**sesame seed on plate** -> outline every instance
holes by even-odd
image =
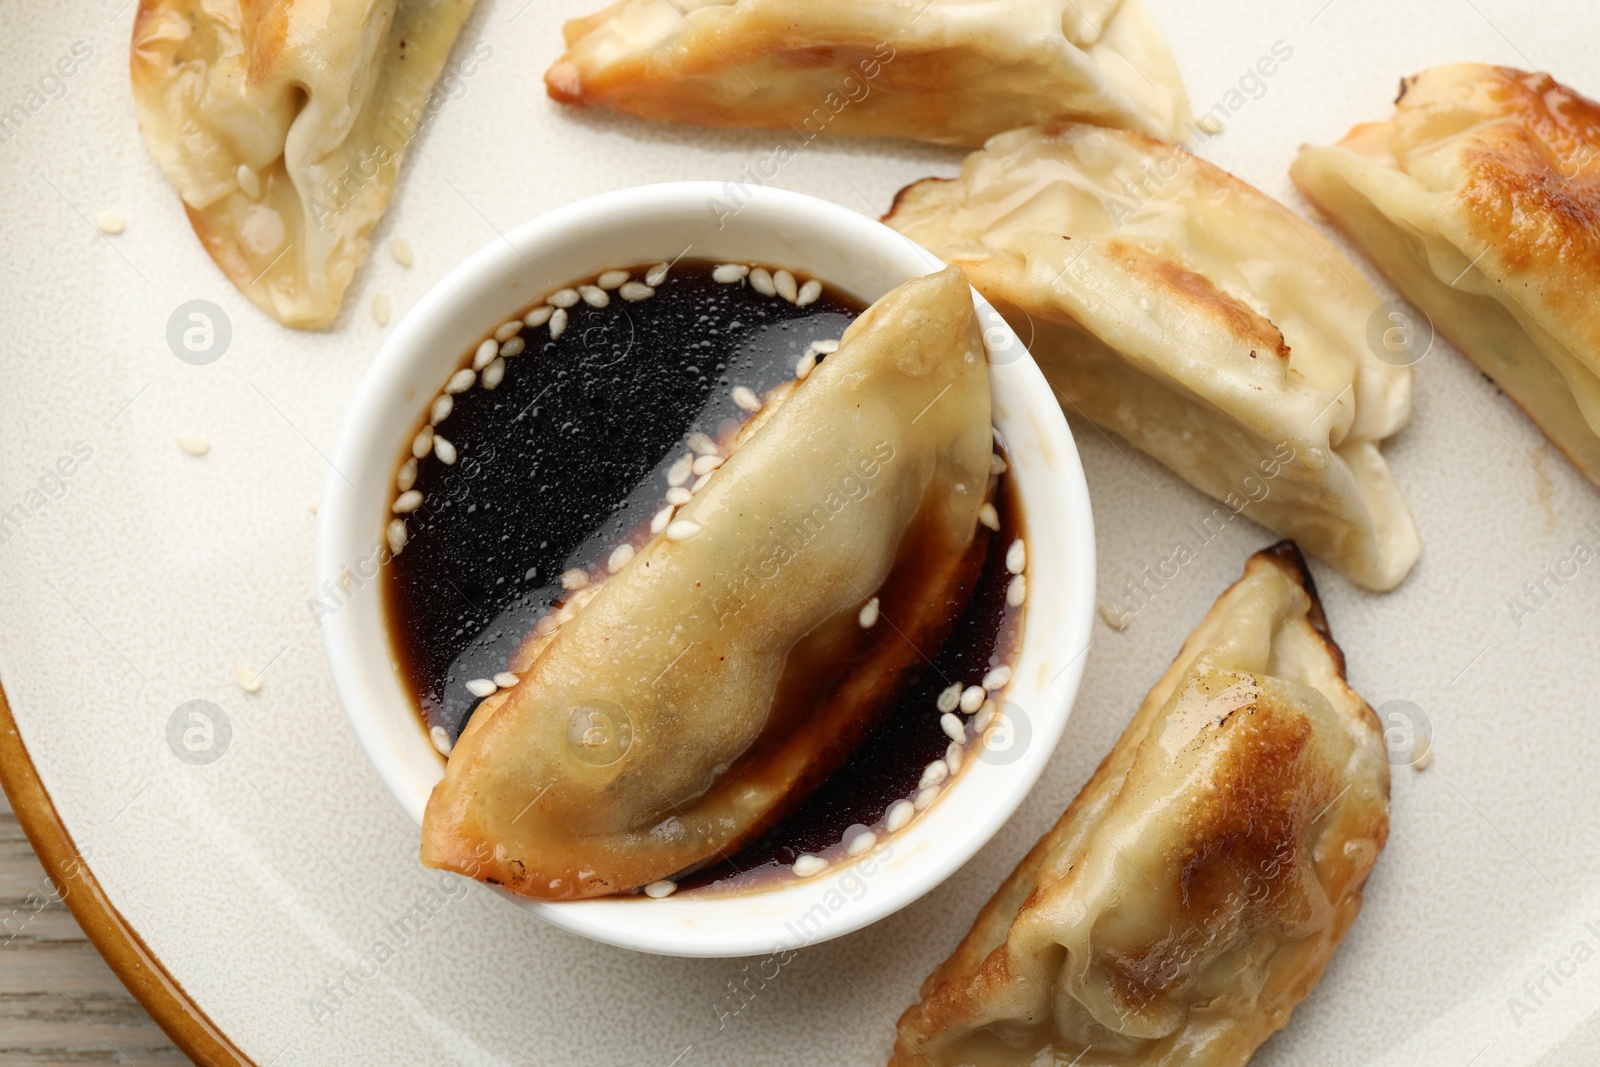
[[[491,391],[497,388],[504,378],[506,366],[503,358],[498,357],[483,369],[482,384],[484,389]]]
[[[822,291],[822,284],[813,278],[804,283],[800,288],[795,302],[799,306],[807,306],[819,299]]]
[[[919,782],[919,789],[926,789],[943,783],[948,777],[949,772],[948,765],[940,759],[931,762],[926,766]]]
[[[476,678],[465,682],[465,688],[473,695],[483,699],[491,695],[499,688],[492,680],[484,678]]]
[[[555,309],[548,305],[541,305],[530,310],[524,317],[524,324],[530,327],[537,327],[549,321]]]
[[[991,460],[990,471],[991,475],[999,475],[1004,473],[1008,470],[1008,465],[1002,456],[998,453],[991,453]]]
[[[605,290],[593,285],[584,285],[579,287],[579,292],[584,302],[595,308],[603,308],[608,306],[610,302],[610,296]]]
[[[560,309],[566,309],[575,305],[581,298],[577,288],[564,288],[550,295],[547,299],[548,303]]]
[[[670,269],[670,263],[662,262],[651,268],[645,275],[645,283],[649,286],[658,288],[665,279]]]
[[[651,534],[659,534],[671,521],[675,508],[670,504],[658,511],[652,518],[650,525]]]
[[[421,492],[415,489],[404,491],[394,502],[391,509],[398,514],[403,514],[415,511],[423,502],[423,496]]]
[[[432,450],[434,434],[432,426],[425,426],[418,432],[412,443],[412,453],[415,458],[419,459],[424,457]]]
[[[949,686],[940,693],[936,702],[936,706],[940,712],[951,712],[957,708],[964,688],[959,681]]]
[[[747,411],[756,411],[762,406],[759,398],[751,388],[740,384],[732,389],[731,398],[737,406]]]
[[[499,348],[499,355],[504,358],[514,357],[523,353],[526,349],[526,340],[520,336],[514,336],[501,344]]]
[[[193,456],[202,456],[208,453],[210,446],[206,438],[201,435],[192,433],[186,433],[177,435],[176,442],[183,451]]]
[[[649,285],[634,281],[628,281],[618,288],[619,295],[626,301],[635,302],[642,301],[655,295],[655,289]]]
[[[498,688],[509,688],[514,686],[518,683],[519,678],[516,674],[509,672],[499,672],[494,675],[492,679]]]
[[[912,802],[915,811],[922,811],[929,807],[937,797],[939,792],[939,786],[932,786],[919,790]]]
[[[608,290],[616,289],[629,280],[631,274],[625,270],[608,270],[600,274],[597,279],[597,284],[601,289]]]
[[[686,435],[686,444],[696,455],[711,455],[719,453],[720,449],[714,440],[706,434],[700,431],[694,431]]]
[[[985,690],[992,691],[1004,688],[1011,681],[1013,673],[1011,666],[1003,663],[989,671],[984,677],[981,684]]]
[[[997,531],[1001,528],[998,514],[992,503],[985,503],[979,508],[978,519],[981,524],[993,531]]]
[[[962,742],[966,739],[965,726],[959,717],[950,712],[944,712],[940,718],[940,724],[945,734],[955,742]]]
[[[509,320],[501,324],[493,334],[496,344],[505,342],[518,334],[524,325],[520,318]]]
[[[871,629],[879,619],[880,609],[880,599],[875,595],[861,608],[858,614],[858,623],[862,629]]]
[[[689,502],[692,498],[693,494],[686,489],[680,486],[674,486],[666,491],[665,498],[666,502],[671,505],[680,506]]]
[[[453,744],[447,732],[441,726],[432,726],[429,731],[430,739],[436,749],[442,755],[449,757],[453,748]]]
[[[1006,598],[1008,606],[1015,607],[1021,607],[1026,599],[1026,577],[1018,573],[1012,579],[1007,588]]]
[[[476,380],[476,374],[474,370],[467,368],[462,368],[453,374],[445,386],[445,393],[456,394],[462,393],[470,389]]]
[[[254,693],[259,692],[262,686],[260,675],[243,665],[235,665],[232,669],[236,683],[247,693]]]
[[[657,880],[645,886],[644,891],[647,896],[653,899],[661,899],[672,895],[678,887],[676,882],[669,880]]]
[[[779,269],[773,276],[773,282],[779,296],[787,302],[796,303],[798,296],[798,292],[796,280],[791,272]]]
[[[713,269],[712,276],[714,281],[725,284],[738,282],[749,273],[750,268],[742,264],[720,264]]]
[[[1013,574],[1021,574],[1025,568],[1026,558],[1025,542],[1019,538],[1010,545],[1007,552],[1005,562],[1008,571]]]
[[[682,486],[690,477],[692,473],[692,466],[695,456],[690,453],[684,455],[674,462],[668,470],[666,475],[669,485],[675,487]]]
[[[571,568],[561,574],[559,580],[563,588],[570,591],[581,589],[589,583],[589,573],[582,568]]]
[[[413,250],[406,240],[399,238],[393,238],[390,243],[389,247],[391,255],[395,262],[404,268],[410,268],[414,262]]]
[[[371,310],[375,323],[380,327],[386,327],[390,319],[391,313],[391,305],[390,298],[385,294],[380,292],[373,295],[371,306]]]
[[[615,573],[621,570],[631,561],[635,554],[635,549],[631,543],[623,543],[613,550],[607,561],[608,572]]]
[[[262,191],[259,175],[247,164],[241,163],[235,169],[235,179],[241,190],[252,200],[259,199]]]
[[[751,270],[749,278],[752,289],[765,296],[775,296],[777,291],[774,283],[772,274],[764,268],[756,267]]]
[[[793,873],[798,877],[804,878],[812,876],[827,868],[829,862],[822,857],[810,854],[804,854],[797,858],[792,867]]]
[[[964,742],[952,741],[946,748],[945,761],[952,777],[958,772],[964,758]]]
[[[886,811],[886,828],[890,833],[895,832],[907,825],[915,815],[916,809],[911,802],[904,800],[896,800]]]
[[[111,211],[102,211],[96,215],[95,226],[101,233],[109,235],[118,235],[125,231],[125,221],[121,215]]]
[[[677,542],[685,541],[692,538],[701,532],[702,528],[698,523],[687,519],[680,519],[670,523],[666,529],[666,535],[669,540]]]
[[[433,450],[436,457],[447,466],[454,465],[457,459],[457,451],[452,442],[437,434],[434,437]]]
[[[864,829],[850,838],[846,850],[848,855],[856,855],[869,850],[878,842],[876,833],[868,829]]]
[[[959,700],[960,710],[964,713],[970,715],[978,711],[986,697],[986,691],[980,686],[974,685],[966,688],[962,693]]]
[[[692,472],[697,475],[705,475],[719,468],[725,462],[724,457],[716,454],[705,454],[696,458],[692,465]]]
[[[809,347],[796,364],[796,378],[803,382],[816,367],[816,352]]]
[[[436,425],[445,420],[453,410],[453,396],[449,394],[442,394],[433,401],[430,411],[430,423]]]
[[[549,321],[549,329],[552,340],[558,339],[565,330],[568,322],[568,312],[563,308],[556,308]]]

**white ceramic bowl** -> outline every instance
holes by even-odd
[[[368,588],[322,622],[326,651],[342,704],[368,757],[404,809],[418,822],[442,767],[397,673],[375,580],[394,467],[424,406],[442,385],[470,344],[553,289],[618,264],[691,257],[785,265],[818,276],[871,303],[896,285],[944,266],[939,259],[882,224],[828,202],[786,191],[754,189],[735,213],[718,215],[727,193],[715,183],[674,183],[618,191],[553,210],[496,240],[447,275],[396,327],[358,388],[339,435],[319,507],[316,566],[319,589],[336,582],[347,567]],[[712,957],[762,954],[836,937],[888,916],[936,886],[978,851],[1015,811],[1045,766],[1063,731],[1080,679],[1095,603],[1094,539],[1086,483],[1069,429],[1038,368],[1003,320],[974,291],[989,347],[995,423],[1007,442],[1025,513],[1029,587],[1024,634],[1008,694],[1013,727],[1009,743],[971,760],[935,804],[861,860],[769,890],[712,896],[638,897],[547,903],[506,896],[562,928],[607,943],[653,953]]]

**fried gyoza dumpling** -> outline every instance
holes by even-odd
[[[968,158],[958,179],[921,181],[901,191],[886,222],[964,270],[1024,340],[1066,407],[1119,434],[1225,505],[1206,524],[1221,526],[1239,512],[1287,536],[1369,589],[1389,590],[1406,576],[1421,551],[1416,527],[1378,446],[1410,417],[1411,371],[1381,361],[1368,346],[1364,329],[1381,299],[1333,247],[1256,189],[1179,148],[1121,131],[1076,125],[1054,130],[1028,129],[1001,134]]]
[[[1190,112],[1169,48],[1139,0],[920,0],[915,4],[877,0],[620,0],[597,14],[565,24],[567,52],[545,75],[550,95],[563,103],[603,107],[649,119],[717,126],[755,127],[790,131],[807,140],[822,132],[906,137],[938,143],[976,146],[995,133],[1022,125],[1065,120],[1120,126],[1177,139]]]
[[[1020,1067],[1043,1063],[1098,1067],[1241,1067],[1315,985],[1361,907],[1364,884],[1387,837],[1389,780],[1378,719],[1345,681],[1343,656],[1333,642],[1298,551],[1287,541],[1251,558],[1243,578],[1219,598],[1078,797],[999,889],[954,954],[923,983],[922,1001],[901,1016],[893,1067]]]
[[[356,268],[368,255],[367,235],[386,209],[403,152],[441,100],[431,92],[474,0],[355,0],[339,3],[141,0],[132,40],[131,76],[134,100],[148,149],[180,194],[195,232],[225,275],[258,306],[288,326],[320,329],[333,323]],[[462,76],[490,53],[482,43],[457,65]]]
[[[938,648],[965,604],[987,538],[976,519],[988,491],[992,444],[987,360],[968,283],[957,269],[906,282],[877,302],[846,331],[838,348],[761,421],[672,522],[553,634],[510,691],[480,705],[458,742],[425,811],[422,860],[544,899],[590,897],[634,889],[731,853],[818,785],[846,758],[922,663],[919,648]],[[862,629],[858,611],[876,595],[885,624]]]
[[[1404,82],[1391,120],[1355,126],[1335,147],[1304,147],[1290,170],[1295,183],[1475,364],[1504,390],[1589,479],[1600,485],[1600,308],[1593,293],[1600,276],[1600,106],[1543,75],[1475,63],[1436,67]]]

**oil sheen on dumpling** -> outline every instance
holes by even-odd
[[[1099,1067],[1241,1067],[1312,989],[1361,908],[1364,884],[1387,838],[1389,781],[1378,719],[1345,681],[1343,656],[1333,643],[1299,554],[1288,541],[1251,558],[1243,578],[1218,600],[1078,797],[999,889],[953,955],[924,982],[921,1002],[901,1016],[892,1067],[1023,1067],[1041,1063]]]
[[[992,442],[987,360],[968,283],[956,268],[893,289],[850,326],[839,345],[737,448],[674,520],[549,638],[512,690],[478,707],[425,808],[422,861],[547,900],[590,897],[630,890],[733,853],[834,771],[922,663],[920,651],[942,644],[971,591],[987,534],[976,522],[989,487]],[[880,624],[863,630],[858,612],[872,596],[880,597]]]
[[[1410,418],[1411,369],[1381,361],[1367,343],[1367,324],[1382,301],[1353,265],[1302,221],[1246,183],[1177,147],[1121,131],[1074,125],[1003,133],[967,159],[958,179],[919,181],[901,192],[886,221],[965,271],[1026,342],[1066,409],[1114,431],[1222,503],[1204,523],[1213,535],[1239,513],[1285,535],[1369,589],[1390,590],[1407,575],[1421,551],[1416,526],[1378,446]]]
[[[323,328],[333,323],[356,268],[368,255],[367,235],[387,207],[404,150],[439,104],[432,91],[474,0],[351,0],[332,4],[292,0],[250,3],[243,0],[140,0],[132,41],[131,76],[134,101],[147,147],[182,198],[193,229],[221,270],[250,300],[287,326]],[[489,54],[482,44],[457,64],[466,73]]]
[[[1435,67],[1404,82],[1391,120],[1355,126],[1337,145],[1303,147],[1290,173],[1303,192],[1372,259],[1404,295],[1509,395],[1588,478],[1600,486],[1600,307],[1593,292],[1600,281],[1600,106],[1542,74],[1477,64]]]
[[[620,0],[592,16],[567,22],[564,30],[568,51],[545,75],[550,95],[563,103],[603,107],[653,120],[785,130],[807,141],[822,132],[903,137],[975,147],[995,133],[1023,125],[1062,120],[1095,122],[1176,139],[1189,115],[1187,99],[1166,42],[1139,0],[775,0]]]

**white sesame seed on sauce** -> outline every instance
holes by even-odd
[[[210,448],[209,443],[206,438],[201,435],[192,433],[184,433],[176,436],[176,443],[183,451],[192,456],[202,456],[208,453]]]
[[[563,308],[556,308],[549,321],[549,329],[552,340],[558,339],[565,330],[568,322],[568,312]]]
[[[644,888],[645,895],[652,899],[661,899],[672,895],[678,887],[676,882],[669,880],[659,880],[648,884]]]
[[[496,339],[490,338],[483,341],[475,350],[472,362],[472,370],[479,371],[498,355],[499,343]]]
[[[1013,672],[1010,665],[1003,664],[990,670],[984,677],[981,684],[986,691],[995,691],[1003,688],[1012,680]]]
[[[125,231],[125,221],[120,214],[110,211],[102,211],[97,214],[95,221],[96,228],[102,233],[108,235],[118,235]]]
[[[510,358],[522,354],[526,349],[526,341],[520,336],[514,336],[501,344],[499,348],[499,356],[503,358]]]
[[[480,698],[485,698],[493,694],[499,688],[492,680],[484,678],[469,679],[465,684],[465,688],[473,695]]]
[[[920,812],[927,809],[939,795],[939,786],[930,786],[919,791],[913,799],[912,804],[915,810]]]
[[[248,197],[253,200],[259,199],[262,191],[259,175],[247,164],[241,163],[235,169],[234,177],[241,190]]]
[[[945,761],[952,776],[959,772],[964,756],[964,742],[952,741],[946,748]]]
[[[733,388],[731,392],[731,398],[737,406],[744,410],[754,412],[761,407],[761,400],[749,386],[740,385]]]
[[[941,713],[954,711],[958,707],[963,690],[963,686],[959,681],[949,686],[940,693],[936,701],[936,707]]]
[[[607,307],[610,302],[610,296],[605,290],[593,285],[584,285],[579,287],[579,292],[584,302],[592,307],[599,308]]]
[[[523,322],[519,318],[506,321],[497,328],[493,336],[496,343],[502,343],[518,335],[523,326]]]
[[[387,326],[391,316],[391,302],[387,294],[379,292],[372,297],[371,310],[375,323],[381,328]]]
[[[999,532],[1000,522],[998,514],[992,503],[985,503],[979,508],[978,519],[981,524],[993,531]]]
[[[665,261],[652,267],[645,275],[645,283],[651,287],[659,287],[667,276],[671,265]]]
[[[518,675],[510,672],[499,672],[494,675],[493,680],[498,688],[510,688],[514,686],[518,683],[519,679]]]
[[[948,737],[953,741],[959,743],[964,741],[966,737],[964,722],[952,712],[945,712],[940,717],[940,726]]]
[[[415,485],[418,469],[417,458],[409,458],[402,464],[397,473],[396,486],[402,492],[410,489]]]
[[[803,878],[810,877],[819,873],[828,867],[828,861],[822,857],[810,854],[803,854],[793,863],[792,870],[795,876]]]
[[[992,724],[998,713],[998,706],[991,699],[984,702],[978,713],[974,718],[974,729],[981,734]]]
[[[445,438],[436,434],[434,438],[433,449],[435,456],[443,463],[448,466],[454,465],[457,460],[457,451],[452,442]]]
[[[712,274],[713,280],[719,283],[726,284],[738,282],[746,276],[750,270],[748,266],[741,264],[721,264],[714,268]]]
[[[692,473],[692,466],[695,456],[691,453],[687,453],[674,462],[667,472],[666,476],[669,486],[676,487],[681,486],[688,481]]]
[[[434,434],[432,426],[425,426],[418,432],[412,443],[412,456],[418,459],[425,457],[432,450]]]
[[[764,296],[773,296],[777,293],[772,274],[763,267],[755,267],[750,271],[749,278],[752,289]]]
[[[1019,538],[1012,543],[1008,548],[1005,561],[1007,569],[1010,573],[1020,575],[1025,568],[1026,560],[1025,542]]]
[[[911,821],[917,811],[912,803],[905,800],[896,800],[886,811],[886,829],[891,833],[900,830]]]
[[[698,476],[689,488],[691,494],[699,492],[711,479],[715,472],[712,470]]]
[[[1012,607],[1019,607],[1023,605],[1026,599],[1026,577],[1020,574],[1016,574],[1007,587],[1006,598],[1007,604]]]
[[[837,352],[840,343],[838,339],[823,339],[811,343],[810,347],[816,350],[820,355],[829,355]]]
[[[552,294],[547,298],[547,302],[559,309],[571,308],[578,303],[581,297],[577,289],[573,288],[564,288]]]
[[[235,665],[232,670],[235,681],[246,693],[258,693],[262,686],[260,676],[249,668],[241,665]]]
[[[503,358],[498,357],[483,369],[482,378],[483,389],[491,391],[497,388],[499,384],[503,381],[506,369],[506,365]]]
[[[986,697],[986,691],[980,686],[974,685],[966,688],[962,693],[959,699],[960,710],[967,715],[971,715],[978,711]]]
[[[636,302],[647,299],[655,295],[655,289],[649,285],[634,281],[627,281],[616,291],[625,301]]]
[[[680,519],[670,523],[666,529],[666,536],[669,541],[682,542],[692,538],[701,532],[702,528],[698,523],[687,519]]]
[[[451,394],[443,394],[434,399],[430,411],[430,423],[436,425],[442,422],[452,413],[454,401]]]
[[[848,855],[858,855],[873,848],[877,842],[877,834],[869,829],[864,829],[849,839],[846,851]]]
[[[392,510],[397,514],[403,514],[413,512],[423,504],[423,496],[421,492],[415,489],[410,489],[399,495],[392,505]]]
[[[721,467],[725,461],[723,456],[715,454],[705,454],[697,457],[693,463],[692,468],[693,473],[697,475],[706,475]]]
[[[572,568],[560,574],[559,581],[564,589],[570,591],[581,589],[589,583],[589,573],[582,568]]]
[[[718,454],[720,450],[715,441],[705,433],[698,431],[693,431],[686,436],[686,445],[697,455],[711,455]]]
[[[402,550],[408,539],[408,529],[403,521],[397,518],[390,521],[386,528],[386,539],[391,552],[397,554]]]
[[[628,543],[623,543],[613,550],[607,561],[607,570],[611,573],[615,573],[621,570],[633,559],[635,552],[633,545]]]
[[[468,368],[462,368],[454,373],[445,385],[445,393],[460,394],[470,389],[476,381],[476,372]]]
[[[630,273],[625,270],[615,269],[603,272],[598,276],[596,283],[602,290],[613,290],[618,288],[630,279]]]
[[[675,508],[670,504],[658,511],[652,518],[650,525],[650,531],[653,535],[661,533],[671,521]]]
[[[665,493],[665,500],[669,505],[680,506],[689,502],[694,495],[681,486],[674,486]]]
[[[874,627],[879,618],[880,612],[880,599],[875,595],[861,608],[858,614],[858,623],[862,629],[870,629]]]
[[[814,370],[816,366],[816,354],[814,349],[808,348],[796,365],[795,375],[798,380],[805,380]]]
[[[453,744],[447,732],[441,726],[432,726],[429,732],[431,742],[437,751],[448,758],[453,748]]]
[[[948,778],[949,772],[948,765],[940,759],[931,762],[926,766],[920,779],[918,789],[926,789],[941,784]]]
[[[819,281],[812,279],[804,283],[800,288],[797,295],[796,304],[802,307],[810,305],[820,298],[822,286]]]
[[[404,268],[410,268],[414,262],[413,250],[407,241],[401,238],[395,238],[390,241],[389,248],[391,256],[396,263]]]
[[[541,305],[530,310],[524,317],[523,322],[530,327],[537,327],[545,324],[550,318],[555,309],[548,305]]]
[[[780,297],[791,304],[796,302],[798,298],[798,289],[796,280],[793,274],[787,270],[780,269],[773,274],[773,283]]]
[[[991,453],[990,473],[997,476],[1006,472],[1009,467],[1003,457],[998,453]]]

